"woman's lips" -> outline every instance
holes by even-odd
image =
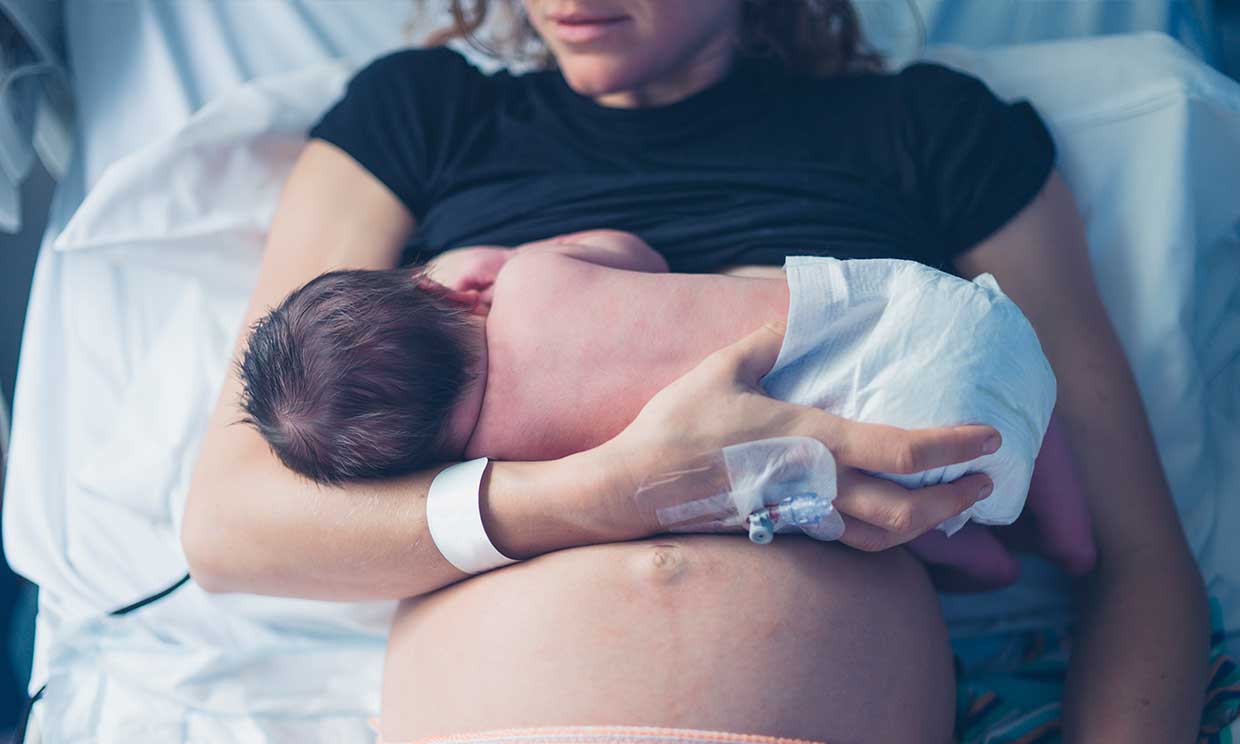
[[[573,44],[582,44],[596,41],[610,34],[629,19],[625,16],[597,17],[572,15],[568,16],[552,16],[551,21],[557,38],[564,43]]]

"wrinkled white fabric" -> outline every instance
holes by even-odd
[[[1031,325],[988,273],[971,282],[911,261],[788,257],[785,267],[790,294],[787,330],[779,356],[762,384],[769,394],[791,402],[818,407],[848,419],[912,429],[965,424],[987,424],[997,429],[1003,437],[1000,451],[970,461],[909,475],[878,474],[911,488],[950,482],[969,472],[984,472],[994,481],[994,492],[939,528],[950,534],[970,519],[983,524],[1011,524],[1023,508],[1034,463],[1055,402],[1055,378]]]

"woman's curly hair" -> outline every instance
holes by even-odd
[[[743,0],[738,50],[743,56],[775,58],[791,72],[818,77],[882,69],[882,57],[865,43],[857,14],[850,0]],[[550,67],[554,62],[521,9],[521,0],[449,0],[452,25],[430,35],[425,42],[433,47],[460,38],[485,54],[512,62],[524,62]],[[505,23],[492,24],[496,31],[484,40],[479,34],[496,4],[506,13]]]

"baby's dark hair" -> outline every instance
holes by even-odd
[[[416,267],[390,270],[344,270],[322,274],[288,296],[279,306],[255,323],[237,371],[243,386],[240,403],[247,423],[255,426],[285,466],[318,482],[329,484],[390,477],[416,471],[445,458],[441,450],[450,415],[466,387],[476,379],[479,352],[469,334],[465,310],[419,284],[424,273]]]

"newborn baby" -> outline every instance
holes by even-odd
[[[508,460],[545,460],[588,449],[607,440],[624,428],[653,395],[712,353],[768,322],[787,318],[789,285],[782,279],[668,273],[665,259],[634,235],[612,231],[592,231],[510,248],[466,248],[440,256],[430,266],[378,271],[338,271],[320,276],[290,295],[255,326],[240,371],[244,385],[243,408],[288,468],[326,483],[397,476],[441,462],[485,456]],[[450,280],[436,271],[455,271]]]
[[[548,460],[596,446],[623,430],[652,396],[712,353],[771,321],[801,322],[790,313],[790,280],[779,277],[670,274],[662,257],[634,235],[613,231],[590,231],[508,249],[485,247],[448,252],[427,267],[333,272],[311,280],[256,324],[240,367],[244,411],[288,467],[322,483],[397,476],[441,462],[485,456],[505,460]],[[798,362],[787,341],[770,379],[786,392],[769,390],[778,397],[842,413],[813,389],[814,375],[790,371]],[[800,259],[812,269],[832,259]],[[1029,427],[1040,438],[1046,422]],[[795,388],[807,379],[812,385],[799,393]],[[964,472],[934,476],[950,481]],[[938,421],[936,425],[990,421]],[[911,264],[926,275],[939,273]],[[1085,514],[1079,502],[1072,513]]]

